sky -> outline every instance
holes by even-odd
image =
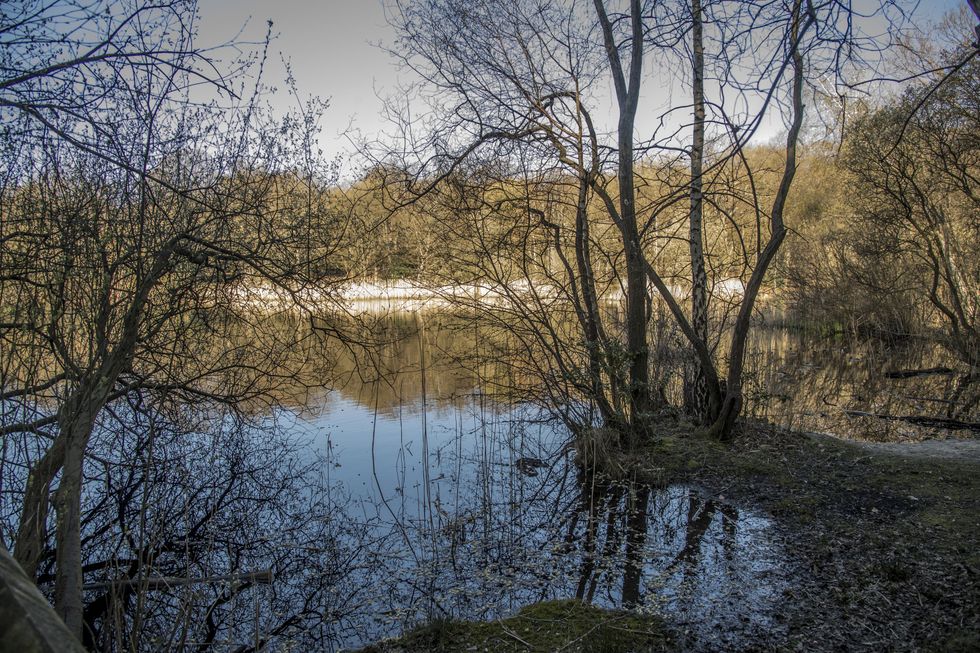
[[[329,156],[351,150],[350,138],[379,136],[385,126],[381,114],[383,98],[397,93],[399,81],[409,81],[408,72],[400,71],[394,59],[380,46],[393,44],[395,33],[386,22],[383,0],[200,0],[198,44],[216,44],[239,38],[250,41],[260,41],[266,32],[268,20],[273,20],[273,39],[266,78],[272,82],[285,78],[283,60],[290,62],[298,91],[302,97],[317,96],[330,99],[322,124],[321,144]],[[934,19],[966,0],[920,0],[919,10],[927,17]],[[296,105],[296,100],[280,89],[272,102],[281,109]],[[763,128],[762,138],[774,137],[783,125],[771,122]]]
[[[393,58],[378,45],[392,45],[394,34],[385,19],[382,3],[377,0],[200,0],[198,43],[203,45],[223,43],[239,37],[248,41],[259,41],[264,37],[269,19],[273,21],[273,39],[266,76],[270,83],[285,79],[284,60],[289,61],[300,97],[317,96],[330,99],[322,126],[321,141],[328,153],[337,153],[350,147],[344,133],[354,129],[370,136],[378,133],[383,126],[379,117],[382,106],[381,96],[395,92],[399,75]],[[285,86],[280,83],[274,102],[280,109],[296,105],[296,100],[282,90]]]

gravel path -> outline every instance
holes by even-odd
[[[950,439],[940,440],[936,439],[917,442],[893,442],[885,443],[848,440],[841,439],[829,434],[812,432],[807,434],[816,439],[831,439],[848,443],[874,453],[888,454],[911,458],[916,458],[934,460],[952,460],[980,462],[980,439]]]
[[[928,440],[916,443],[859,443],[861,447],[872,451],[914,458],[925,458],[935,460],[958,460],[980,462],[980,440],[972,439],[968,440]]]

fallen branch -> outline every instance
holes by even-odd
[[[902,379],[933,375],[953,375],[956,371],[947,367],[934,367],[932,368],[905,370],[894,370],[885,372],[884,377],[891,379]]]
[[[980,423],[974,422],[967,422],[949,418],[909,415],[905,416],[897,415],[880,414],[863,411],[851,410],[844,410],[844,414],[850,417],[871,417],[884,420],[899,421],[903,421],[920,426],[939,428],[944,428],[952,430],[969,430],[980,433]]]
[[[107,589],[111,587],[117,587],[135,586],[147,589],[167,589],[174,586],[220,583],[228,582],[233,583],[250,582],[262,584],[271,584],[273,580],[273,574],[271,570],[197,578],[175,577],[159,577],[126,579],[93,583],[84,585],[83,590]]]

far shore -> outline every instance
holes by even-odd
[[[403,310],[417,310],[421,308],[443,306],[451,303],[464,306],[468,304],[505,304],[525,301],[532,297],[542,300],[555,300],[563,296],[557,287],[547,283],[533,284],[523,280],[504,285],[490,282],[474,284],[438,285],[403,279],[352,282],[342,285],[334,297],[355,307],[367,304],[376,304]],[[292,294],[283,289],[270,286],[241,288],[240,295],[245,302],[270,308],[282,308],[299,303],[314,306],[324,303],[325,297],[320,291],[305,289]],[[713,294],[729,297],[740,297],[745,289],[740,279],[728,279],[715,283]],[[623,301],[624,293],[617,288],[603,293],[601,299],[607,302]],[[670,290],[678,300],[686,300],[690,293],[689,289],[673,285]]]

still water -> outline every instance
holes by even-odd
[[[701,644],[763,636],[777,627],[775,616],[787,578],[773,524],[762,515],[728,506],[721,497],[702,497],[695,488],[675,486],[659,491],[625,484],[607,487],[580,477],[560,429],[543,423],[530,407],[488,408],[474,397],[425,410],[417,403],[386,415],[343,397],[327,399],[319,416],[297,417],[294,428],[307,430],[323,448],[328,479],[345,493],[347,517],[368,527],[369,548],[357,553],[365,557],[363,568],[350,579],[363,603],[360,610],[337,623],[338,643],[349,646],[400,632],[404,626],[443,616],[483,620],[506,616],[526,604],[546,599],[578,597],[608,607],[630,606],[670,615],[672,621]],[[637,522],[646,525],[637,538]]]
[[[466,344],[459,330],[430,315],[421,326],[418,315],[389,316],[391,332],[372,377],[350,374],[296,408],[275,415],[280,427],[306,438],[323,461],[323,475],[337,509],[359,535],[359,542],[346,542],[348,572],[337,588],[339,606],[332,635],[338,649],[401,633],[404,628],[440,617],[484,620],[505,616],[536,600],[577,597],[604,606],[654,611],[664,614],[692,649],[738,648],[749,637],[756,643],[780,636],[780,603],[792,583],[790,566],[782,554],[778,529],[765,515],[728,505],[722,496],[703,496],[697,488],[680,486],[657,489],[627,484],[605,485],[577,468],[566,430],[528,402],[497,400],[490,394],[487,369],[460,362],[458,346],[479,347],[478,337]],[[958,387],[951,374],[888,380],[886,371],[929,367],[942,355],[930,347],[893,348],[806,337],[796,330],[758,329],[751,348],[747,386],[750,416],[795,428],[882,439],[927,437],[936,433],[901,422],[849,416],[847,409],[883,414],[946,410]],[[338,370],[364,369],[366,362],[353,359],[339,362]],[[960,416],[976,410],[967,403]]]

